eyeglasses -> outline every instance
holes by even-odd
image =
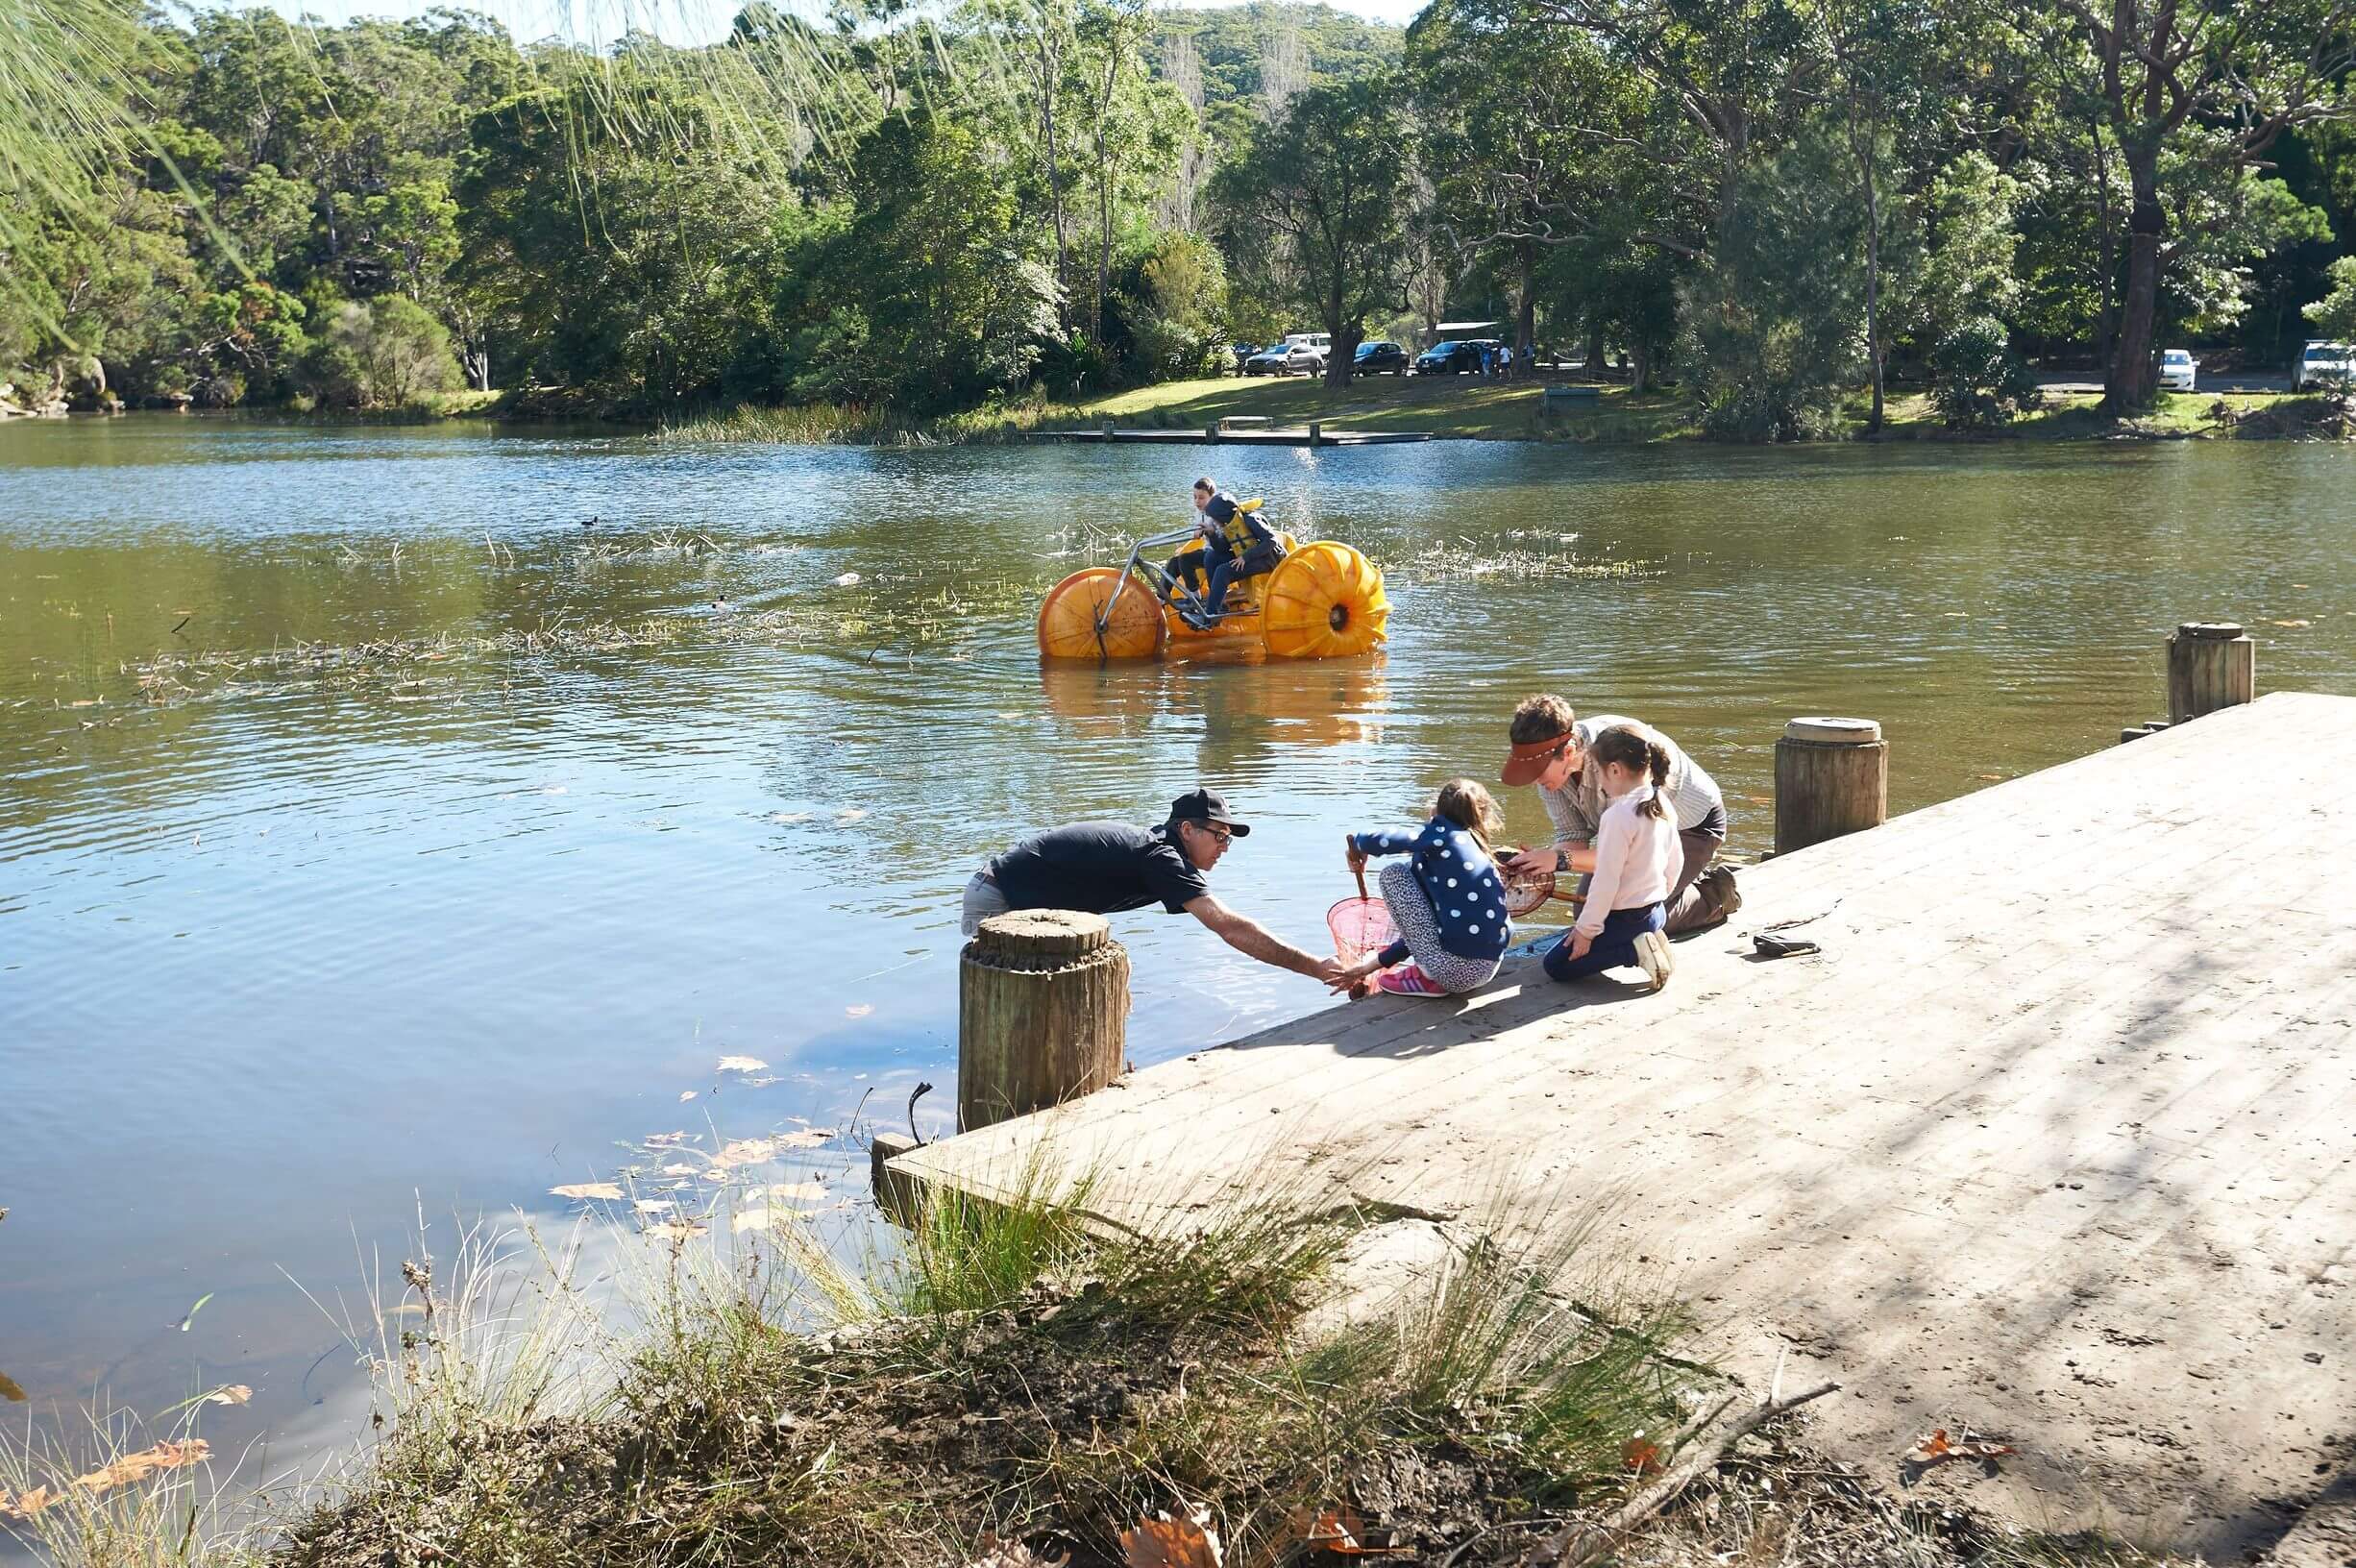
[[[1213,837],[1222,847],[1232,842],[1233,834],[1229,829],[1201,822],[1190,823],[1199,831]]]

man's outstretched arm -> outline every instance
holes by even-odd
[[[1286,943],[1252,919],[1225,907],[1215,897],[1206,894],[1186,902],[1185,909],[1228,944],[1255,960],[1331,984],[1344,968],[1338,959],[1318,956]]]

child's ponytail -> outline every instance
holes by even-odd
[[[1489,792],[1479,782],[1470,778],[1457,778],[1440,787],[1432,803],[1431,814],[1452,821],[1471,834],[1485,855],[1493,855],[1492,844],[1503,830],[1502,815]]]
[[[1598,764],[1613,763],[1645,772],[1654,786],[1654,793],[1633,807],[1638,812],[1657,819],[1666,816],[1667,808],[1663,796],[1670,773],[1670,758],[1666,747],[1657,735],[1629,726],[1613,726],[1597,736],[1587,754]]]

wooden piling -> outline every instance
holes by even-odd
[[[1883,823],[1887,816],[1887,747],[1877,721],[1810,716],[1790,721],[1775,747],[1775,851],[1779,854]]]
[[[1308,425],[1308,444],[1313,449],[1320,445],[1321,433],[1321,422],[1312,420]]]
[[[1204,436],[1207,443],[1215,444],[1220,440],[1220,425],[1215,421],[1205,427]]]
[[[1057,910],[1023,910],[986,919],[964,950],[961,968],[958,1107],[960,1128],[968,1131],[1048,1107],[1109,1085],[1122,1069],[1129,998],[1129,959],[1101,915]]]
[[[2170,723],[2178,724],[2224,707],[2251,702],[2255,696],[2255,644],[2240,624],[2222,622],[2181,624],[2166,644]]]

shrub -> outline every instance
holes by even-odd
[[[1939,341],[1931,355],[1934,381],[1931,404],[1951,430],[1983,430],[2000,428],[2024,409],[2036,407],[2042,397],[2027,367],[2010,349],[2007,329],[1994,318],[1979,315],[1953,329]]]

